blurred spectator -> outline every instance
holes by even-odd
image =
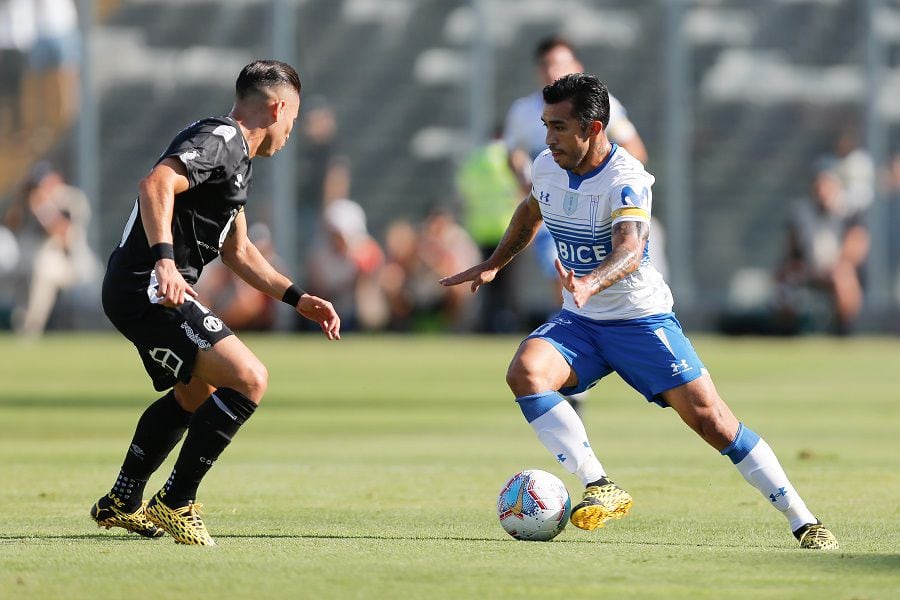
[[[379,245],[368,233],[365,213],[359,204],[349,199],[339,198],[328,203],[323,212],[322,219],[323,231],[315,239],[308,255],[307,267],[309,292],[330,298],[336,311],[341,315],[343,330],[363,329],[367,330],[383,328],[388,318],[388,309],[379,284],[379,271],[384,261],[384,255]]]
[[[817,296],[824,294],[830,309],[832,330],[836,333],[845,334],[850,332],[863,304],[863,291],[860,272],[869,251],[869,235],[862,222],[861,212],[848,210],[846,191],[835,169],[837,165],[832,159],[817,163],[809,198],[795,206],[788,225],[786,257],[778,272],[778,316],[784,330],[797,332],[814,327]]]
[[[275,327],[277,302],[271,297],[261,292],[244,281],[220,261],[214,261],[206,266],[203,271],[203,278],[193,287],[199,294],[199,300],[213,311],[233,330],[266,331]],[[268,261],[279,270],[284,269],[273,245],[269,228],[264,223],[254,223],[248,229],[248,237]]]
[[[438,284],[439,279],[455,274],[481,261],[481,254],[473,240],[459,224],[450,212],[442,209],[437,209],[428,216],[422,226],[419,248],[421,259],[433,274],[433,283],[444,292],[441,295],[441,309],[445,322],[445,327],[456,332],[470,330],[474,326],[473,297],[469,289],[464,286],[445,287]]]
[[[476,149],[468,155],[459,168],[456,175],[457,187],[464,203],[464,226],[479,248],[482,261],[488,258],[502,238],[517,205],[524,198],[507,161],[507,148],[502,139],[497,139]],[[514,262],[499,272],[492,285],[484,287],[478,295],[481,306],[478,330],[484,332],[510,332],[518,330],[520,325],[520,311],[516,290],[518,263]]]
[[[314,237],[324,206],[333,200],[350,197],[350,169],[348,159],[340,153],[337,144],[337,126],[336,117],[330,105],[321,96],[314,96],[303,102],[303,117],[298,123],[298,128],[303,139],[299,150],[297,180],[297,209],[299,250],[302,257],[306,255]]]
[[[23,128],[23,84],[28,67],[28,54],[31,50],[35,37],[35,27],[34,6],[32,0],[1,0],[0,5],[0,138],[6,142]]]
[[[386,261],[379,281],[389,307],[389,327],[396,331],[409,331],[413,329],[416,307],[424,304],[418,289],[431,290],[429,283],[431,275],[420,259],[418,249],[418,233],[413,225],[405,220],[395,220],[388,226],[385,236]]]
[[[82,191],[65,183],[61,175],[48,162],[39,162],[32,170],[21,198],[6,210],[4,225],[17,234],[21,252],[19,272],[22,279],[28,281],[26,298],[17,308],[14,325],[18,331],[28,336],[36,336],[43,332],[60,292],[92,285],[100,274],[99,262],[87,243],[87,228],[90,217],[90,204]]]
[[[888,230],[892,232],[900,232],[900,152],[892,156],[889,164],[888,171],[884,180],[887,187],[886,198],[888,202],[888,211],[889,219]],[[895,234],[890,236],[889,243],[889,260],[894,270],[893,277],[893,290],[895,303],[900,307],[900,236]]]
[[[432,213],[418,230],[406,220],[394,221],[388,228],[386,235],[387,260],[381,276],[381,284],[390,307],[390,328],[399,331],[467,331],[473,328],[475,318],[473,296],[465,286],[460,286],[461,290],[448,293],[453,290],[437,283],[440,278],[458,271],[461,265],[480,260],[477,246],[449,213],[439,210]]]
[[[19,261],[19,247],[14,234],[4,226],[0,224],[0,329],[10,328],[11,322],[11,317],[15,295],[16,283],[15,270]]]
[[[46,128],[55,128],[58,132],[71,124],[79,109],[80,34],[78,24],[78,16],[74,0],[33,0],[36,38],[30,54],[30,66],[36,80],[35,109],[37,114],[32,116],[35,122]],[[39,144],[48,143],[55,132],[37,127],[33,129]]]
[[[857,136],[853,129],[846,129],[838,135],[835,143],[833,171],[841,182],[844,194],[843,209],[847,215],[859,214],[867,209],[873,201],[875,196],[875,169],[873,160],[867,151],[859,145]]]

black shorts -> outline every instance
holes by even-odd
[[[105,312],[117,329],[135,345],[156,390],[161,391],[171,388],[178,382],[186,383],[190,381],[196,361],[198,351],[208,351],[214,344],[234,333],[213,312],[188,296],[180,307],[172,308],[150,303],[146,294],[129,295],[125,298],[119,297],[114,300],[114,307],[105,294],[104,301]]]

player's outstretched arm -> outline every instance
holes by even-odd
[[[232,228],[226,237],[221,249],[221,257],[224,264],[252,287],[278,300],[285,301],[294,307],[300,315],[319,324],[323,332],[329,340],[340,340],[340,318],[330,302],[321,298],[297,291],[288,277],[278,272],[249,239],[247,235],[246,215],[241,211],[234,220]]]
[[[471,291],[475,293],[480,286],[493,280],[499,270],[507,264],[530,243],[536,234],[542,220],[539,205],[532,195],[519,204],[503,237],[491,256],[485,261],[454,275],[443,278],[438,281],[445,286],[451,286],[466,282],[471,282]]]
[[[649,233],[649,225],[642,221],[621,221],[613,226],[612,239],[612,251],[597,268],[583,277],[577,277],[574,271],[565,269],[558,257],[555,263],[562,285],[572,293],[577,307],[582,307],[591,296],[611,286],[639,268],[644,249]]]
[[[184,303],[186,294],[196,298],[197,294],[178,271],[174,261],[172,227],[175,195],[188,189],[189,183],[184,165],[177,159],[167,158],[153,168],[150,173],[141,180],[140,185],[139,201],[141,218],[148,243],[158,258],[154,267],[158,285],[157,294],[160,304],[171,307],[178,306]]]
[[[301,297],[296,307],[298,313],[305,317],[319,324],[323,332],[329,340],[340,340],[340,318],[331,303],[321,298],[304,293]]]

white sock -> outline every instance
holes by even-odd
[[[753,486],[778,510],[783,513],[790,523],[791,530],[795,531],[807,523],[815,523],[817,520],[807,507],[788,479],[776,456],[768,444],[750,429],[741,424],[736,438],[722,453],[730,458],[744,478]]]
[[[546,392],[516,399],[523,413],[543,444],[569,472],[575,474],[585,485],[606,476],[605,469],[593,453],[583,423],[571,406],[557,392]]]
[[[587,390],[585,391],[565,396],[570,400],[577,402],[583,402],[587,400],[589,396],[589,392]]]

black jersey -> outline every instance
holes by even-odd
[[[155,164],[169,157],[178,158],[186,169],[190,185],[189,189],[175,196],[172,224],[174,259],[178,269],[186,281],[192,285],[196,282],[204,266],[217,257],[221,246],[235,218],[246,202],[252,171],[247,145],[239,126],[229,116],[206,118],[190,125],[178,134]],[[141,219],[139,201],[136,202],[120,242],[110,258],[104,287],[110,284],[122,294],[146,289],[157,258],[151,252]]]

